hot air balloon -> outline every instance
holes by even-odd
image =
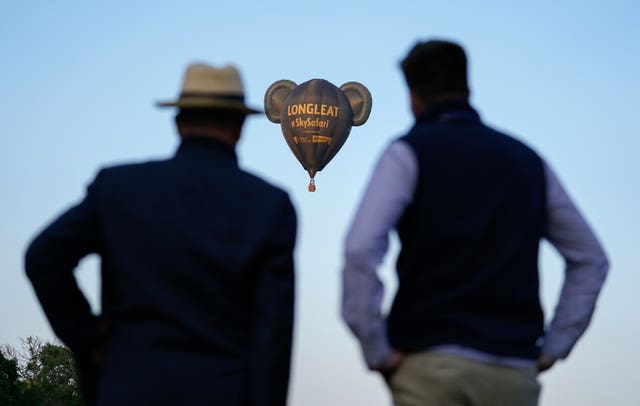
[[[315,191],[315,175],[325,167],[338,152],[348,137],[352,126],[360,126],[368,120],[372,105],[372,98],[367,88],[358,82],[347,82],[339,88],[324,79],[313,79],[299,85],[289,80],[281,80],[274,83],[267,89],[264,100],[265,112],[270,122],[281,123],[281,129],[288,146],[310,176],[309,192]]]

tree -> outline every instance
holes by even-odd
[[[20,391],[20,384],[16,360],[5,357],[4,351],[0,351],[0,405],[11,406],[15,406],[19,405]]]
[[[3,358],[13,363],[17,373],[18,397],[19,401],[14,404],[22,406],[78,406],[82,405],[78,380],[78,374],[74,358],[70,350],[63,346],[47,342],[35,337],[29,337],[22,340],[23,347],[21,351],[17,351],[11,347],[7,346],[2,347]],[[4,403],[0,397],[0,405],[11,404]]]

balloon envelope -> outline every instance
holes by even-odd
[[[327,165],[340,149],[348,137],[352,125],[353,113],[349,102],[343,92],[330,82],[322,79],[313,79],[297,86],[284,101],[281,113],[281,128],[285,139],[293,153],[312,178]]]

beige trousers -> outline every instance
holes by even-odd
[[[422,352],[407,355],[396,372],[391,377],[389,381],[395,406],[533,406],[537,405],[540,389],[537,379],[537,371],[533,368],[528,369],[504,367],[458,357],[428,352]]]

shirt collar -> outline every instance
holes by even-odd
[[[234,147],[222,141],[210,137],[193,135],[186,138],[182,139],[181,143],[176,152],[176,157],[186,157],[190,158],[201,157],[209,158],[213,156],[226,158],[231,160],[237,165],[237,157]]]
[[[480,122],[480,117],[476,110],[469,104],[468,100],[460,98],[445,101],[436,104],[428,108],[416,119],[416,123],[434,122],[461,121]]]

